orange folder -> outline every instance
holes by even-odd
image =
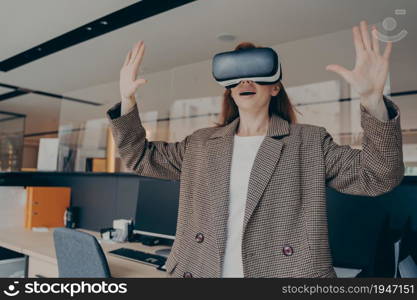
[[[70,206],[71,188],[69,187],[27,187],[27,195],[25,213],[25,228],[40,227],[64,227],[64,216],[66,209]]]

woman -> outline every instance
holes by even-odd
[[[127,166],[140,175],[176,179],[180,179],[180,200],[176,239],[166,265],[168,274],[174,277],[335,277],[328,241],[325,187],[329,185],[342,193],[373,196],[388,192],[400,183],[403,177],[402,140],[398,107],[382,95],[388,72],[388,63],[392,45],[388,42],[384,54],[380,54],[376,28],[372,27],[372,39],[368,32],[368,25],[364,21],[352,29],[357,58],[355,68],[351,71],[332,64],[326,68],[343,76],[360,94],[362,126],[364,130],[363,150],[337,145],[323,127],[295,124],[294,114],[282,83],[262,85],[244,79],[236,86],[225,91],[221,123],[216,127],[199,129],[179,142],[148,141],[140,121],[134,93],[147,80],[135,78],[144,54],[144,42],[140,42],[128,53],[120,74],[120,89],[122,100],[107,112],[120,154]],[[252,91],[251,95],[243,95],[241,91]],[[247,43],[237,48],[254,47]]]

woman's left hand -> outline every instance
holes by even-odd
[[[383,105],[383,93],[388,74],[389,64],[389,60],[392,49],[392,41],[388,42],[383,54],[381,56],[378,36],[378,32],[375,26],[372,26],[371,32],[372,34],[372,41],[368,31],[368,25],[366,21],[362,21],[359,26],[354,26],[352,30],[354,43],[356,52],[356,63],[353,70],[349,70],[339,65],[328,65],[326,69],[337,73],[341,76],[359,93],[361,100],[361,104],[366,108],[372,110]]]

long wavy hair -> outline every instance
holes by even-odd
[[[277,84],[280,90],[277,96],[272,96],[269,105],[269,116],[274,114],[284,119],[290,123],[296,123],[296,118],[295,111],[281,81],[280,80]],[[235,102],[231,95],[231,89],[226,89],[223,95],[222,105],[222,109],[219,117],[219,121],[220,122],[216,123],[217,127],[221,127],[226,125],[230,123],[238,117],[239,117],[239,112],[238,107]],[[253,43],[247,42],[243,42],[236,46],[235,50],[245,49],[252,48],[257,48]]]

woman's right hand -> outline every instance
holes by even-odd
[[[120,91],[122,102],[130,102],[135,101],[135,93],[139,86],[147,82],[147,80],[143,78],[137,78],[138,71],[144,55],[144,51],[145,47],[143,41],[140,41],[134,45],[127,55],[123,65],[120,72]]]

